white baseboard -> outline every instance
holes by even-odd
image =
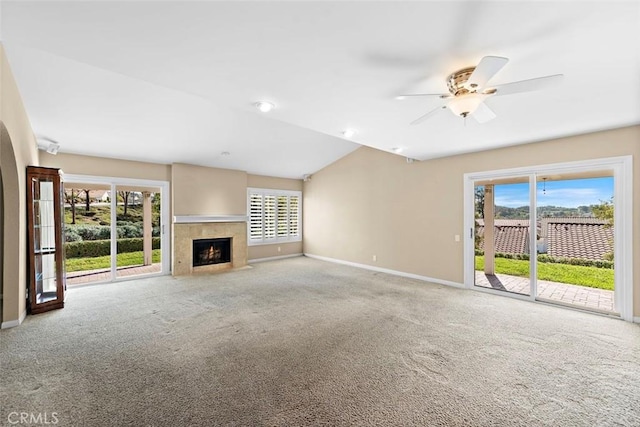
[[[341,260],[305,253],[304,255],[308,257],[324,261],[355,267],[402,277],[410,278],[422,281],[459,288],[465,288],[467,287],[463,284],[451,281],[433,278],[405,272],[383,268]]]
[[[20,319],[2,322],[0,325],[0,329],[5,329],[19,326],[24,320],[26,318],[27,310],[23,311],[19,318]]]
[[[640,317],[634,317],[633,320],[634,323],[639,323],[640,325]]]
[[[251,263],[257,263],[276,260],[290,258],[299,257],[305,255],[301,253],[295,253],[297,254],[293,254],[278,256],[270,257],[254,259],[251,259],[246,262]]]

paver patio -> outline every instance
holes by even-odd
[[[605,311],[610,313],[614,312],[614,292],[609,290],[600,289],[568,284],[542,280],[537,280],[538,298],[555,301],[576,306],[583,308],[601,311]],[[475,271],[475,282],[476,286],[500,290],[525,295],[530,295],[530,287],[529,278],[513,276],[503,274],[487,275],[482,271]]]
[[[91,270],[72,272],[66,274],[66,282],[69,286],[99,282],[107,281],[111,280],[111,276],[110,269],[100,269],[98,270]],[[155,264],[144,266],[143,265],[122,267],[117,269],[117,277],[126,277],[152,273],[157,273],[161,271],[161,263],[153,263]]]

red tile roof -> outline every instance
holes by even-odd
[[[556,257],[580,258],[598,260],[604,259],[604,255],[612,251],[613,229],[606,221],[595,218],[585,217],[559,217],[557,218],[543,218],[538,221],[539,226],[537,232],[547,239],[547,254]],[[521,254],[529,253],[529,219],[494,219],[495,251],[500,253]],[[484,219],[475,219],[478,224],[477,232],[480,236],[484,236]],[[484,250],[484,238],[480,244],[480,249]]]
[[[600,260],[604,259],[604,255],[612,251],[613,235],[613,228],[605,224],[565,223],[554,222],[547,225],[547,253],[552,256],[557,257],[579,258],[596,260]]]
[[[496,220],[494,236],[495,246],[495,251],[502,253],[520,254],[529,253],[529,245],[528,226],[504,224],[504,223]],[[477,230],[479,235],[484,236],[484,225],[480,225]],[[484,238],[480,244],[480,248],[484,251]]]

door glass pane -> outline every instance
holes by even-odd
[[[530,295],[530,220],[529,177],[520,177],[475,183],[475,285],[505,292]]]
[[[111,262],[110,258],[111,250],[111,228],[110,185],[99,184],[65,183],[64,188],[64,230],[66,282],[68,286],[106,281],[111,280]]]
[[[543,175],[537,177],[537,216],[540,230],[537,245],[538,253],[537,276],[537,298],[543,300],[599,311],[614,312],[613,223],[614,202],[613,197],[614,185],[612,171],[590,172],[592,173]]]
[[[116,228],[117,236],[117,269],[116,276],[120,278],[161,272],[161,230],[160,217],[161,199],[160,188],[131,186],[117,186],[116,190],[117,196],[117,224]]]

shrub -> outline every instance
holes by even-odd
[[[116,229],[117,231],[117,235],[118,239],[125,238],[135,238],[143,236],[143,229],[142,224],[136,225],[129,223],[128,224],[118,225]]]
[[[543,254],[539,254],[538,257],[538,261],[544,263],[555,263],[572,265],[601,268],[613,269],[614,265],[613,261],[603,260],[595,260],[578,258],[556,257],[551,256]]]
[[[545,263],[552,263],[572,265],[591,267],[611,269],[614,268],[614,264],[612,260],[607,260],[607,253],[604,260],[595,260],[579,258],[555,257],[545,254],[538,254],[537,257],[538,262]],[[529,254],[496,253],[495,258],[501,258],[519,260],[530,260]],[[484,256],[484,251],[476,249],[474,254],[478,256]]]
[[[75,234],[79,236],[83,240],[104,240],[110,238],[110,226],[90,225],[75,225],[67,224],[65,232],[69,234]]]
[[[93,240],[69,242],[65,243],[65,254],[66,258],[83,258],[103,256],[109,255],[111,246],[110,240]],[[117,253],[123,253],[143,251],[143,238],[126,238],[117,240]],[[152,249],[160,249],[160,238],[153,237],[152,240]]]
[[[65,238],[65,242],[72,242],[81,241],[82,237],[78,234],[75,228],[71,228],[67,226],[64,233]]]

